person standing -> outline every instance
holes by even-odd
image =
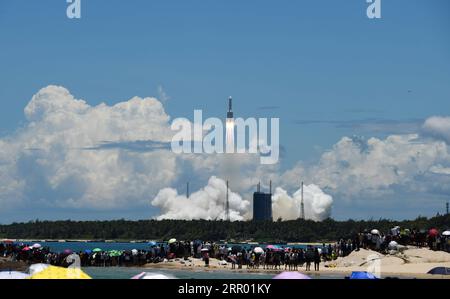
[[[209,267],[209,253],[208,251],[204,251],[203,254],[203,259],[205,263],[205,267]]]
[[[321,256],[319,251],[318,248],[315,248],[314,253],[314,265],[315,271],[319,271],[319,268],[321,260]]]

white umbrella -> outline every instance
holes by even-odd
[[[441,234],[444,236],[450,236],[450,231],[446,230],[448,231],[445,231]]]
[[[138,250],[136,249],[132,249],[131,251],[133,255],[137,255],[138,254]]]
[[[40,263],[38,264],[34,264],[30,266],[27,272],[31,276],[40,272],[44,270],[50,266],[47,264]]]
[[[259,247],[255,247],[253,251],[256,253],[264,253],[264,252],[263,248]]]
[[[143,272],[131,278],[132,279],[173,279],[177,278],[173,276],[160,273]]]
[[[0,280],[7,279],[26,279],[30,277],[31,276],[25,273],[14,271],[3,271],[5,272],[0,272]]]
[[[168,243],[169,244],[171,244],[176,242],[178,241],[174,238],[173,238],[169,240]]]
[[[374,228],[371,232],[371,234],[376,235],[380,235],[380,234],[379,230],[375,229]]]
[[[392,241],[388,244],[388,248],[391,250],[395,250],[398,249],[398,245],[399,245],[396,241]]]
[[[204,252],[209,251],[209,249],[207,248],[202,248],[201,251]]]
[[[36,244],[32,245],[32,248],[37,249],[42,247],[42,245],[38,243],[34,243]]]

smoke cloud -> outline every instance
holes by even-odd
[[[209,180],[207,186],[194,193],[188,198],[184,195],[179,195],[176,189],[170,188],[161,189],[152,202],[152,205],[161,208],[161,215],[156,218],[159,220],[163,219],[192,220],[204,219],[209,220],[226,220],[225,208],[226,198],[226,181],[213,176]],[[240,195],[229,190],[230,221],[237,221],[244,220],[244,214],[249,210],[250,202],[242,199]]]
[[[207,186],[200,190],[194,193],[188,198],[184,195],[179,195],[176,189],[170,188],[161,189],[158,194],[152,202],[153,205],[161,209],[161,215],[156,218],[159,219],[196,220],[200,219],[213,220],[226,219],[225,209],[226,189],[226,182],[214,176],[209,179]],[[333,201],[331,196],[326,194],[317,186],[312,184],[305,187],[304,196],[305,218],[320,221],[329,217],[331,213],[331,208]],[[274,220],[281,218],[284,220],[291,220],[299,218],[300,214],[301,193],[301,189],[295,192],[293,196],[288,195],[287,191],[281,188],[277,188],[273,197],[273,210]],[[230,191],[229,195],[230,207],[230,221],[250,220],[250,202],[244,199],[238,194]]]
[[[312,184],[304,186],[304,202],[305,218],[310,220],[321,221],[329,217],[330,217],[333,200],[331,196],[323,192],[318,186]],[[294,193],[291,197],[287,191],[282,188],[276,188],[275,194],[273,196],[273,201],[272,205],[273,209],[273,216],[274,220],[281,218],[284,220],[292,220],[300,218],[301,196],[301,188]]]

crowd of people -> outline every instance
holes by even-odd
[[[402,245],[427,246],[433,250],[443,250],[450,251],[450,242],[448,234],[439,234],[437,230],[421,231],[402,229],[395,227],[385,234],[377,230],[365,231],[357,234],[352,238],[342,239],[333,244],[329,244],[301,246],[292,246],[233,244],[199,241],[178,241],[174,239],[162,243],[150,242],[145,250],[103,250],[98,248],[76,252],[68,249],[62,252],[51,252],[50,248],[36,244],[32,245],[14,242],[0,242],[0,257],[7,257],[14,261],[22,261],[29,264],[41,263],[67,267],[76,262],[82,267],[142,266],[149,263],[158,263],[176,259],[187,262],[192,258],[202,259],[207,267],[211,258],[217,259],[222,266],[231,265],[231,269],[243,269],[287,270],[294,271],[304,267],[306,271],[310,271],[313,264],[315,272],[320,270],[320,263],[337,259],[348,255],[353,251],[361,248],[374,250],[384,253],[395,249],[393,245],[402,246]]]

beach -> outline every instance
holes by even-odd
[[[336,260],[328,262],[321,263],[320,271],[305,271],[304,268],[299,268],[301,273],[314,276],[337,277],[343,277],[348,276],[354,271],[374,271],[378,265],[380,278],[392,277],[405,278],[436,279],[450,279],[449,275],[435,275],[427,274],[427,272],[436,267],[450,267],[450,253],[439,251],[434,251],[424,248],[408,247],[405,251],[387,255],[383,255],[375,251],[361,249],[358,251],[354,251],[349,255],[345,257],[340,257]],[[186,261],[180,259],[176,259],[154,264],[146,264],[143,268],[150,269],[188,270],[203,271],[227,271],[239,273],[267,273],[276,274],[284,271],[284,265],[278,270],[271,270],[263,269],[262,266],[258,269],[249,269],[245,266],[241,269],[232,269],[230,263],[225,263],[217,259],[211,258],[209,262],[209,267],[205,267],[204,263],[202,259],[190,258]]]

